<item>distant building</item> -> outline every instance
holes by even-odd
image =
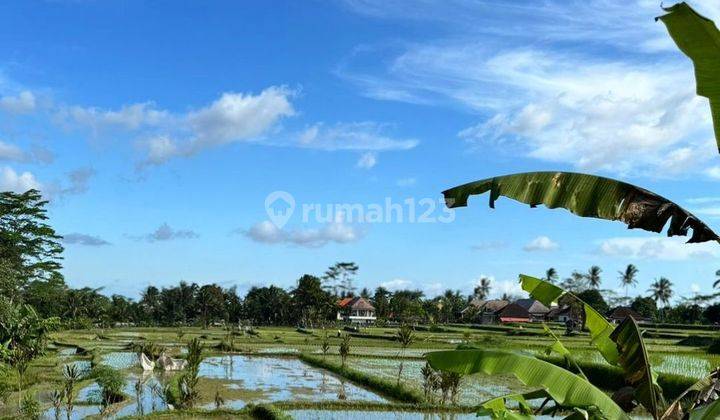
[[[548,321],[565,323],[569,321],[577,321],[573,315],[572,308],[568,305],[560,307],[552,307],[546,315],[545,318]]]
[[[514,302],[507,305],[501,310],[497,313],[497,317],[501,323],[522,322],[532,322],[532,317],[529,311],[524,307],[516,302]]]
[[[376,315],[375,308],[365,299],[361,297],[349,297],[341,300],[338,304],[337,320],[348,322],[352,324],[356,324],[365,325],[374,323],[376,320]]]
[[[542,303],[537,300],[533,299],[519,299],[514,303],[524,308],[528,312],[531,322],[544,321],[548,312],[551,310]]]
[[[483,324],[491,324],[499,322],[499,314],[501,310],[507,306],[510,302],[506,300],[496,299],[485,301],[478,315],[478,320]]]
[[[620,306],[615,308],[611,310],[607,318],[614,323],[619,323],[629,316],[633,318],[636,322],[650,322],[651,320],[644,317],[629,307]]]

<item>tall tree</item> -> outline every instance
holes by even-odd
[[[639,271],[633,264],[628,264],[624,271],[619,271],[620,277],[619,277],[621,284],[625,289],[625,296],[627,299],[628,293],[628,287],[637,285],[637,279],[636,277]]]
[[[589,268],[588,273],[584,276],[588,281],[590,287],[593,288],[598,289],[601,283],[601,277],[602,269],[598,266],[594,265]]]
[[[200,287],[197,292],[196,301],[196,305],[199,317],[205,329],[212,322],[223,320],[226,318],[225,305],[225,294],[221,287],[215,284],[208,284]]]
[[[246,315],[255,322],[259,324],[274,325],[281,325],[290,323],[289,317],[290,313],[291,297],[284,289],[274,286],[267,287],[254,287],[250,289],[244,300]]]
[[[381,286],[375,290],[372,300],[373,305],[376,311],[376,315],[378,319],[384,319],[388,317],[389,313],[389,305],[391,294],[392,293],[385,288]]]
[[[551,283],[556,283],[559,277],[559,276],[555,268],[551,267],[546,270],[546,271],[544,279],[545,280]]]
[[[490,292],[491,286],[491,280],[486,277],[482,277],[479,282],[475,287],[473,291],[474,297],[478,299],[484,299],[488,297]]]
[[[571,273],[570,277],[566,278],[561,284],[561,287],[567,290],[575,293],[581,291],[585,289],[586,277],[585,275],[576,270]]]
[[[332,289],[335,295],[345,296],[354,294],[355,288],[353,284],[354,278],[360,268],[353,262],[337,262],[336,264],[328,268],[323,277],[326,282],[326,289]]]
[[[61,263],[63,248],[60,242],[61,238],[47,222],[46,206],[48,203],[37,190],[32,189],[21,194],[10,192],[0,192],[0,259],[5,267],[0,267],[0,287],[6,288],[10,287],[16,290],[23,290],[27,283],[33,280],[47,280],[53,275],[60,275]],[[11,300],[16,298],[18,294],[7,294]]]
[[[296,288],[291,291],[292,303],[293,321],[310,324],[311,328],[315,323],[319,323],[332,319],[336,305],[335,301],[331,294],[322,288],[321,280],[314,276],[305,274],[298,280]]]
[[[651,296],[656,302],[661,301],[665,307],[673,295],[672,287],[673,283],[668,279],[664,277],[659,277],[661,278],[652,283],[650,289],[647,291],[651,292]]]

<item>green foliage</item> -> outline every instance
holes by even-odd
[[[98,365],[93,368],[90,375],[95,381],[99,388],[99,392],[100,402],[104,409],[105,409],[112,404],[122,401],[124,397],[122,390],[125,384],[125,378],[122,372],[107,365]]]
[[[596,289],[588,289],[577,293],[577,298],[589,305],[598,312],[602,314],[607,313],[610,309],[608,305],[604,299],[601,293]]]
[[[665,404],[662,394],[662,390],[657,383],[649,362],[649,358],[643,342],[637,325],[632,317],[628,317],[611,333],[611,339],[617,344],[620,355],[618,362],[623,369],[628,382],[634,389],[635,399],[640,402],[653,417],[657,418],[665,409]]]
[[[327,331],[323,331],[322,339],[321,344],[321,349],[323,356],[327,355],[328,351],[329,351],[330,345],[329,337]]]
[[[126,348],[137,354],[144,353],[150,360],[155,361],[167,350],[166,347],[147,340],[136,340],[132,342],[127,344]]]
[[[37,420],[41,418],[42,410],[40,403],[34,394],[26,393],[22,399],[18,412],[19,416],[24,419]]]
[[[651,319],[657,319],[657,305],[654,299],[648,297],[644,297],[638,296],[633,300],[630,307],[644,317]]]
[[[524,354],[498,350],[489,350],[469,349],[467,350],[441,351],[428,353],[427,358],[431,366],[435,369],[466,375],[477,373],[482,373],[490,375],[503,374],[513,375],[526,385],[546,390],[548,394],[559,406],[568,407],[577,407],[585,409],[596,407],[606,416],[613,419],[625,419],[629,418],[613,400],[602,391],[583,378],[552,364]]]
[[[702,242],[720,239],[708,226],[677,204],[649,191],[627,183],[607,178],[584,174],[564,172],[528,172],[490,178],[462,185],[443,192],[447,205],[452,208],[466,206],[469,196],[490,191],[490,207],[494,208],[495,200],[502,195],[533,206],[543,204],[550,209],[564,208],[579,216],[621,221],[628,224],[630,228],[637,228],[660,233],[669,220],[668,236],[687,235],[689,228],[694,230],[688,242]]]
[[[293,303],[292,308],[292,318],[304,326],[314,327],[317,324],[323,324],[333,319],[336,307],[335,300],[329,292],[323,289],[320,279],[314,276],[305,274],[297,281],[297,287],[291,293]]]
[[[342,368],[345,368],[346,360],[349,355],[351,350],[350,343],[351,338],[349,334],[343,334],[339,347],[339,354],[341,358],[342,362]]]

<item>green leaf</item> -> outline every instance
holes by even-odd
[[[716,140],[720,151],[720,33],[712,20],[706,18],[695,11],[687,3],[683,2],[665,9],[669,13],[655,19],[660,20],[666,25],[670,35],[680,50],[691,59],[694,64],[697,94],[709,98]]]
[[[609,396],[586,380],[564,369],[526,354],[516,353],[507,351],[487,349],[483,350],[461,350],[432,352],[427,354],[427,358],[431,366],[436,369],[465,374],[482,373],[490,375],[505,374],[512,374],[527,386],[543,388],[555,402],[564,407],[576,407],[585,409],[595,407],[603,413],[608,419],[626,419],[630,418],[623,411]]]
[[[624,370],[626,381],[635,388],[635,399],[642,404],[653,417],[658,418],[660,414],[665,408],[665,403],[662,394],[662,390],[658,384],[650,366],[648,355],[641,336],[640,331],[633,317],[627,317],[614,331],[610,337],[617,345],[620,354],[619,363]]]
[[[591,338],[591,342],[599,351],[602,355],[610,364],[617,365],[619,356],[617,347],[614,341],[610,339],[610,335],[615,327],[593,308],[574,295],[553,284],[537,278],[520,274],[521,288],[529,293],[531,297],[539,301],[548,306],[565,294],[569,295],[582,304],[585,314],[585,325],[589,330]]]
[[[720,418],[720,400],[713,401],[714,402],[691,411],[689,414],[689,420],[712,420]]]
[[[720,369],[717,369],[709,375],[698,381],[688,388],[672,402],[661,418],[669,420],[678,420],[683,418],[683,409],[682,405],[683,401],[697,401],[697,395],[703,395],[707,396],[712,394],[705,391],[715,388],[720,380]]]
[[[532,408],[527,401],[542,398],[549,398],[549,394],[544,390],[537,390],[522,394],[510,394],[490,399],[480,404],[481,410],[476,414],[479,416],[489,416],[493,419],[524,420],[533,419],[532,412]],[[518,406],[517,413],[506,406],[508,401],[515,401]]]
[[[466,206],[469,196],[489,192],[490,207],[494,209],[494,203],[498,197],[503,196],[528,204],[532,207],[542,204],[549,208],[564,208],[579,216],[621,221],[627,224],[629,228],[638,228],[654,232],[661,232],[669,220],[668,236],[687,236],[689,228],[693,231],[688,243],[711,241],[720,241],[720,237],[705,224],[689,212],[678,205],[654,193],[631,184],[607,178],[584,174],[565,172],[529,172],[490,178],[458,186],[443,192],[447,206],[451,208]]]

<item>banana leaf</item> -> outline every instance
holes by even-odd
[[[619,355],[617,347],[614,341],[609,338],[615,327],[593,308],[574,295],[553,284],[537,278],[520,274],[521,288],[528,292],[531,297],[548,306],[566,293],[582,304],[585,314],[585,325],[588,329],[591,337],[591,342],[608,362],[614,365],[618,364]]]
[[[655,418],[659,418],[661,413],[665,410],[665,404],[662,394],[662,389],[657,383],[649,362],[649,358],[638,327],[633,317],[627,317],[613,332],[610,337],[617,345],[620,355],[619,364],[623,369],[627,382],[635,388],[634,396],[637,401],[644,406],[649,413]]]
[[[596,408],[609,419],[630,419],[627,415],[609,396],[586,380],[562,368],[528,355],[509,351],[484,349],[486,350],[460,350],[431,352],[426,355],[428,362],[435,369],[464,374],[482,373],[490,375],[505,374],[512,374],[527,386],[543,388],[558,405],[569,408],[574,407],[583,409]]]
[[[720,400],[716,400],[709,404],[693,410],[689,414],[689,420],[714,420],[720,418]]]
[[[665,9],[668,13],[655,19],[662,21],[666,26],[670,35],[680,50],[692,60],[695,71],[696,86],[697,94],[709,99],[716,140],[720,152],[720,33],[713,21],[699,14],[686,3],[682,2]]]
[[[675,203],[654,193],[631,184],[599,176],[567,172],[528,172],[490,178],[454,187],[443,192],[447,206],[451,208],[466,206],[469,196],[489,192],[489,202],[491,209],[499,196],[504,196],[534,207],[543,204],[549,208],[564,208],[576,215],[625,222],[630,229],[637,228],[654,232],[661,232],[669,220],[667,236],[687,236],[689,228],[693,231],[688,243],[703,242],[712,240],[720,241],[720,237],[695,216]]]
[[[522,394],[510,394],[490,399],[480,404],[481,409],[477,413],[478,416],[489,416],[493,419],[520,420],[524,420],[533,419],[533,410],[527,401],[542,398],[550,398],[545,390],[537,390]],[[517,403],[517,411],[512,410],[507,407],[508,401],[513,401]]]
[[[707,400],[715,397],[715,389],[720,388],[719,384],[720,380],[720,369],[716,369],[711,374],[695,383],[687,389],[672,402],[662,417],[662,420],[680,420],[684,417],[684,413],[682,405],[684,401],[690,401],[692,405],[699,404],[706,404]]]

